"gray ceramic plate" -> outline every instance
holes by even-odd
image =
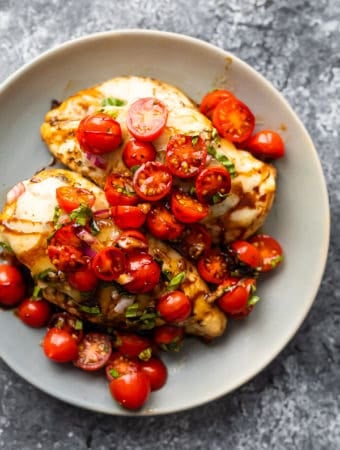
[[[44,54],[9,78],[0,89],[0,175],[1,205],[6,191],[18,181],[27,178],[50,161],[50,156],[40,139],[39,127],[52,99],[62,99],[80,89],[119,75],[140,75],[151,76],[174,84],[198,102],[203,94],[215,87],[226,87],[235,91],[254,111],[258,120],[269,128],[286,128],[283,134],[287,148],[287,156],[277,163],[279,174],[277,199],[264,230],[274,235],[283,245],[287,257],[279,270],[260,285],[261,301],[246,322],[231,326],[224,337],[209,346],[191,339],[180,354],[167,358],[169,377],[166,387],[151,396],[146,408],[138,414],[160,414],[182,410],[216,399],[245,383],[265,367],[283,348],[298,329],[309,310],[319,287],[326,260],[329,240],[329,208],[326,187],[319,160],[310,138],[302,124],[285,100],[266,80],[247,65],[232,55],[208,44],[188,37],[160,32],[129,30],[94,35],[70,42]],[[72,367],[54,364],[45,358],[39,344],[43,331],[26,328],[11,312],[0,312],[0,345],[1,356],[12,369],[38,388],[66,402],[86,408],[112,414],[129,414],[118,407],[110,397],[104,377],[83,372]]]

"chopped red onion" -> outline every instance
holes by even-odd
[[[96,243],[96,238],[88,231],[83,227],[75,227],[75,232],[78,237],[87,244],[90,245]]]
[[[101,169],[106,169],[107,165],[107,160],[103,157],[100,155],[95,154],[88,152],[84,152],[84,153],[86,157],[92,164]]]
[[[18,198],[25,192],[25,186],[22,182],[18,182],[7,194],[7,203],[10,204],[14,202]]]
[[[85,243],[83,246],[82,250],[84,255],[90,257],[92,259],[97,253],[97,251],[95,250],[90,246]]]
[[[111,210],[108,208],[104,209],[103,209],[95,211],[94,212],[93,214],[94,218],[99,220],[102,219],[106,219],[111,217]]]

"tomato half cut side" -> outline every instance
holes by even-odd
[[[182,235],[180,242],[180,250],[188,257],[192,259],[197,259],[205,252],[211,248],[212,242],[212,238],[209,232],[206,227],[202,224],[197,223],[186,227]]]
[[[283,250],[281,246],[277,240],[270,236],[265,234],[260,234],[250,238],[249,242],[256,247],[259,252],[261,256],[261,262],[258,268],[258,270],[262,272],[266,272],[270,271],[276,267],[282,262],[283,258]]]
[[[114,379],[127,374],[136,372],[140,370],[140,360],[135,357],[129,357],[125,355],[118,351],[114,351],[107,362],[105,368],[106,376],[109,382]]]
[[[130,174],[124,174],[113,172],[106,179],[104,187],[104,191],[106,198],[110,205],[114,206],[117,205],[136,205],[139,199],[134,189],[132,181]]]
[[[121,274],[125,272],[126,268],[126,260],[123,251],[115,247],[106,247],[98,252],[94,257],[92,261],[92,268],[96,276],[100,279],[104,281],[113,281],[118,279]]]
[[[170,203],[172,211],[174,215],[180,222],[187,223],[193,223],[198,222],[206,217],[209,213],[209,206],[200,202],[188,194],[178,190],[172,192]]]
[[[173,240],[178,238],[181,234],[185,226],[177,220],[171,211],[170,211],[163,205],[159,204],[152,208],[150,212],[148,213],[146,222],[148,229],[152,235],[160,239],[167,240]]]
[[[200,275],[206,282],[215,284],[219,284],[227,277],[229,272],[228,267],[227,261],[225,255],[217,250],[212,249],[204,254],[198,261],[197,266],[198,271]]]
[[[141,198],[148,201],[157,201],[165,197],[171,190],[173,180],[172,175],[167,167],[162,163],[154,161],[150,161],[140,166],[138,170],[135,173],[133,179],[133,184],[135,191],[138,195]]]
[[[79,342],[78,347],[78,357],[73,362],[75,366],[84,370],[88,371],[92,371],[97,370],[105,366],[109,359],[111,355],[112,351],[112,346],[111,341],[109,336],[103,333],[91,332],[85,334],[81,341]]]
[[[214,166],[203,169],[198,175],[196,179],[195,184],[196,193],[198,200],[204,203],[205,202],[209,204],[216,204],[222,202],[226,197],[230,190],[231,186],[231,178],[228,170],[221,166]]]
[[[85,205],[90,208],[94,205],[96,198],[94,194],[90,191],[86,189],[72,186],[61,186],[56,189],[56,195],[59,206],[66,212],[69,213],[81,205]]]
[[[173,175],[183,178],[190,178],[196,176],[201,169],[205,167],[207,155],[207,148],[204,139],[200,136],[191,136],[182,134],[178,134],[171,137],[168,143],[166,153],[166,163]]]
[[[145,142],[139,141],[133,138],[131,138],[124,147],[122,155],[123,160],[125,165],[129,168],[133,168],[141,165],[146,162],[150,161],[154,161],[156,157],[156,151],[154,147],[151,142]]]
[[[217,89],[206,94],[202,99],[200,106],[200,112],[206,116],[210,119],[211,119],[215,108],[216,108],[217,104],[224,100],[232,98],[234,98],[234,94],[227,90],[221,89]]]
[[[263,159],[275,159],[283,157],[285,153],[285,146],[283,140],[279,134],[274,131],[270,130],[262,130],[250,137],[245,146],[245,148],[249,151],[256,157]]]

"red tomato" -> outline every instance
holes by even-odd
[[[154,391],[159,389],[165,385],[167,378],[167,369],[165,365],[161,359],[156,357],[151,357],[149,360],[141,362],[141,371],[146,374],[150,381],[151,391]]]
[[[56,197],[59,205],[65,212],[70,213],[81,205],[86,205],[91,208],[94,204],[96,199],[95,195],[91,192],[89,190],[72,186],[61,186],[56,189]]]
[[[76,132],[76,136],[81,148],[85,151],[95,154],[103,154],[108,153],[116,149],[121,144],[122,136],[120,124],[109,115],[104,113],[94,113],[83,118],[80,123]]]
[[[111,173],[107,178],[104,187],[104,192],[106,197],[109,204],[113,206],[118,205],[134,205],[138,203],[138,197],[135,191],[133,186],[132,179],[129,175],[117,173]]]
[[[109,359],[111,355],[112,351],[112,347],[110,337],[106,334],[94,332],[91,332],[84,335],[84,336],[78,345],[78,357],[74,361],[74,365],[77,367],[87,371],[94,371],[99,369],[105,366]]]
[[[161,272],[159,266],[150,254],[143,252],[139,252],[135,251],[127,254],[126,259],[126,272],[133,279],[123,286],[129,292],[139,294],[151,291],[159,281]]]
[[[116,241],[116,245],[125,250],[126,251],[130,251],[141,250],[146,251],[148,248],[148,241],[146,236],[141,232],[134,229],[130,230],[124,230]]]
[[[273,269],[281,263],[283,259],[283,250],[281,246],[277,240],[272,237],[268,235],[263,234],[259,234],[250,239],[250,243],[257,248],[261,256],[261,261],[257,269],[263,272],[267,272]]]
[[[221,136],[233,142],[238,143],[246,141],[251,135],[254,129],[255,123],[255,117],[248,107],[241,101],[235,98],[229,98],[231,99],[224,100],[218,103],[213,113],[212,120],[213,124]]]
[[[162,318],[167,322],[171,323],[175,323],[183,321],[187,319],[190,315],[192,311],[192,305],[190,300],[183,292],[179,291],[172,291],[162,295],[156,303],[156,309]]]
[[[72,336],[73,339],[78,343],[82,339],[83,335],[83,323],[78,317],[74,316],[69,313],[65,312],[61,312],[53,315],[50,320],[48,324],[48,329],[55,328],[61,329],[65,331]]]
[[[228,275],[228,266],[227,261],[225,255],[217,250],[209,250],[198,260],[197,267],[198,271],[200,275],[205,281],[210,283],[217,284],[221,283]]]
[[[255,157],[266,159],[275,159],[283,157],[285,153],[285,146],[281,136],[277,133],[271,130],[262,130],[250,137],[246,144],[246,149],[252,153]]]
[[[166,163],[172,173],[173,174],[181,178],[188,178],[196,176],[201,169],[205,166],[207,155],[207,148],[204,139],[200,136],[191,136],[182,134],[178,134],[171,137],[168,143],[166,153]]]
[[[57,269],[64,272],[71,272],[77,270],[85,265],[85,261],[82,252],[76,248],[71,245],[59,245],[57,246],[53,245],[49,245],[47,249],[48,255],[52,263]]]
[[[106,374],[108,381],[112,381],[114,379],[127,374],[136,372],[140,370],[140,360],[135,357],[131,358],[124,355],[117,351],[112,353],[107,363],[105,368]]]
[[[126,143],[126,144],[123,150],[122,158],[126,166],[131,169],[131,168],[142,165],[144,163],[150,161],[154,161],[156,157],[156,151],[154,147],[151,142],[145,142],[139,141],[133,138]]]
[[[133,179],[133,185],[136,192],[142,199],[149,201],[157,201],[163,198],[170,192],[172,185],[172,176],[168,168],[160,162],[150,161],[140,166],[139,168],[135,173]]]
[[[182,235],[180,243],[180,250],[188,257],[195,259],[199,258],[203,253],[210,249],[212,243],[212,239],[207,229],[204,225],[200,224],[193,224],[187,227]]]
[[[215,108],[220,101],[225,100],[230,98],[234,98],[234,95],[229,91],[222,89],[218,90],[215,90],[208,93],[204,96],[201,102],[200,107],[200,112],[206,116],[210,119],[211,119]]]
[[[111,393],[114,399],[122,406],[128,409],[136,410],[141,408],[146,402],[148,400],[151,389],[149,379],[145,373],[141,371],[133,372],[114,379],[110,382],[109,387]]]
[[[196,179],[195,184],[195,188],[197,197],[199,201],[203,203],[216,204],[222,202],[226,197],[230,190],[231,186],[231,178],[228,170],[221,166],[214,166],[203,169],[199,174]]]
[[[59,363],[63,363],[72,361],[76,359],[78,355],[78,347],[76,342],[70,334],[66,331],[62,329],[56,328],[50,328],[46,334],[42,344],[45,355],[50,359],[54,361]]]
[[[153,337],[154,341],[162,350],[167,351],[179,351],[181,347],[185,332],[183,328],[172,325],[162,325],[154,329]]]
[[[113,281],[118,279],[121,274],[125,272],[127,266],[124,254],[121,250],[115,247],[106,247],[98,252],[94,257],[92,261],[92,268],[96,276],[100,279],[106,281]]]
[[[199,221],[206,217],[209,213],[209,206],[200,202],[189,195],[185,193],[178,190],[176,190],[172,193],[170,202],[172,211],[175,216],[180,222],[187,223],[194,223]]]
[[[225,288],[226,292],[219,298],[217,302],[219,306],[225,313],[229,314],[233,314],[240,313],[246,308],[249,296],[249,291],[244,285],[240,284],[238,279],[230,278],[222,282],[221,287]]]
[[[96,288],[98,283],[98,279],[92,268],[90,266],[86,266],[74,272],[68,274],[67,279],[68,283],[75,289],[82,292],[92,291]]]
[[[41,299],[38,300],[29,298],[20,303],[18,307],[17,314],[20,319],[27,325],[29,326],[38,328],[46,325],[51,316],[52,310],[50,303],[45,300]]]
[[[184,228],[183,224],[177,221],[174,215],[163,205],[159,204],[159,205],[154,206],[148,214],[146,223],[149,231],[156,237],[160,239],[167,240],[173,240],[178,238],[181,234]]]
[[[230,248],[232,252],[236,257],[238,261],[247,265],[254,269],[255,269],[261,265],[261,255],[258,249],[252,244],[246,241],[238,240],[230,244]]]
[[[19,269],[15,266],[6,264],[0,264],[0,304],[4,306],[14,306],[25,297],[26,288],[23,276]]]
[[[245,307],[241,312],[232,314],[231,315],[233,319],[242,320],[249,316],[249,314],[253,311],[254,307],[254,305],[249,305]]]
[[[111,210],[113,218],[117,226],[122,229],[135,228],[140,228],[144,223],[146,219],[146,214],[138,206],[126,205],[119,205],[117,206],[112,206]]]
[[[128,357],[137,357],[144,351],[151,348],[151,341],[146,337],[131,333],[123,332],[116,332],[116,339],[114,343],[114,346],[119,352]]]
[[[58,229],[54,234],[50,241],[50,245],[55,246],[69,245],[75,248],[80,248],[82,245],[82,241],[76,234],[76,228],[74,224],[67,224]]]
[[[168,113],[166,106],[159,100],[153,97],[149,97],[147,98],[142,98],[134,102],[130,107],[128,111],[126,124],[129,131],[135,138],[144,141],[152,141],[159,137],[165,127],[167,119]]]

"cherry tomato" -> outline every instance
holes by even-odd
[[[178,190],[176,190],[172,193],[170,202],[172,211],[175,216],[180,222],[187,223],[194,223],[199,221],[206,217],[209,213],[209,206],[200,202],[189,195],[185,193]]]
[[[25,282],[22,274],[16,266],[12,265],[4,264],[0,264],[0,304],[6,306],[13,306],[15,305],[24,298],[26,290]]]
[[[231,315],[233,319],[242,320],[249,316],[249,314],[253,311],[254,307],[254,305],[248,305],[241,311],[242,312],[236,313],[231,314]]]
[[[148,248],[148,241],[146,236],[141,232],[137,230],[133,229],[131,230],[127,230],[123,231],[116,241],[115,244],[127,252],[131,251],[140,250],[146,251]]]
[[[135,173],[133,179],[133,185],[136,192],[139,196],[141,198],[148,201],[157,201],[163,198],[170,192],[172,185],[172,176],[168,168],[160,162],[150,161],[140,166],[138,170]]]
[[[205,166],[207,155],[207,148],[204,139],[200,136],[191,136],[182,134],[178,134],[171,137],[168,143],[166,153],[166,163],[173,175],[175,175],[181,178],[188,178],[196,176],[201,169]]]
[[[68,274],[67,279],[68,283],[75,289],[81,292],[85,292],[94,290],[98,284],[98,279],[91,266],[84,266],[76,271]]]
[[[109,204],[113,206],[118,205],[134,205],[138,203],[138,197],[134,189],[131,177],[129,175],[117,173],[112,173],[107,177],[104,188],[105,195]]]
[[[75,366],[84,370],[89,371],[94,371],[99,369],[105,366],[109,359],[111,355],[112,351],[112,347],[110,338],[107,334],[95,332],[90,332],[85,334],[81,341],[79,342],[78,347],[78,356],[73,362]]]
[[[122,229],[135,228],[140,228],[144,223],[146,219],[146,214],[138,206],[126,205],[119,205],[117,206],[112,206],[111,210],[113,218],[117,226]]]
[[[238,240],[230,244],[230,248],[232,252],[236,257],[238,261],[247,265],[254,269],[255,269],[261,265],[261,255],[258,249],[252,244],[246,241]]]
[[[254,129],[255,123],[255,117],[248,107],[241,101],[235,98],[229,98],[231,99],[224,100],[218,103],[213,113],[212,120],[213,124],[221,136],[233,142],[238,143],[246,141],[251,135]]]
[[[71,245],[61,245],[57,246],[53,245],[49,245],[47,249],[48,255],[52,263],[57,269],[64,272],[71,272],[79,269],[85,265],[85,261],[82,252],[76,248]]]
[[[109,385],[110,392],[114,399],[123,407],[134,410],[139,409],[145,404],[149,397],[151,389],[149,378],[145,373],[141,371],[129,373],[112,380]]]
[[[246,308],[250,292],[249,291],[246,286],[239,282],[240,280],[236,278],[228,278],[222,282],[221,287],[225,289],[226,292],[219,298],[217,302],[219,306],[225,313],[229,314],[233,314],[240,313]]]
[[[234,98],[234,95],[229,91],[222,89],[218,89],[220,90],[215,90],[208,93],[204,96],[201,102],[200,107],[200,112],[206,116],[210,119],[211,119],[215,108],[220,101],[225,100],[230,98]]]
[[[230,190],[231,186],[231,178],[228,170],[221,166],[214,166],[203,169],[198,175],[195,182],[195,188],[197,197],[199,201],[203,203],[216,204],[222,202],[226,197]]]
[[[81,148],[85,151],[95,154],[103,154],[108,153],[116,149],[121,144],[122,136],[120,124],[109,115],[104,113],[96,113],[84,117],[81,121],[76,132],[76,136]]]
[[[172,291],[162,295],[156,303],[156,309],[162,318],[167,322],[171,323],[175,323],[183,321],[187,319],[190,315],[192,311],[192,305],[190,300],[183,292],[179,291]]]
[[[160,239],[167,240],[173,240],[178,238],[181,234],[184,228],[183,224],[177,221],[174,215],[163,205],[159,204],[159,205],[154,206],[148,214],[146,223],[149,231],[154,236]]]
[[[255,156],[259,158],[268,159],[275,159],[283,157],[285,153],[285,146],[281,136],[277,133],[271,130],[262,130],[251,136],[247,142],[245,147],[249,151]]]
[[[151,341],[147,337],[136,335],[138,334],[123,332],[116,332],[116,339],[114,342],[114,347],[122,354],[128,357],[137,357],[143,352],[148,349],[151,349]]]
[[[42,344],[45,355],[50,359],[54,361],[59,363],[63,363],[72,361],[76,359],[78,355],[78,348],[77,344],[75,340],[68,332],[62,329],[58,328],[52,328],[48,330],[45,336]]]
[[[121,274],[125,272],[127,266],[124,254],[121,250],[115,247],[106,247],[98,252],[94,257],[92,261],[92,268],[96,276],[100,279],[106,281],[113,281],[118,279]]]
[[[41,299],[38,300],[29,298],[21,302],[18,307],[17,314],[20,319],[28,326],[38,328],[46,325],[52,314],[52,309],[50,303],[45,300]]]
[[[115,350],[111,355],[105,367],[106,377],[108,381],[112,381],[114,379],[126,374],[136,372],[140,370],[140,360],[136,357],[129,357]]]
[[[67,312],[61,312],[59,313],[53,314],[49,322],[47,327],[48,329],[57,328],[61,329],[65,331],[72,336],[72,337],[78,344],[83,337],[83,323],[78,317],[74,316]]]
[[[188,257],[195,259],[199,258],[202,254],[211,248],[212,240],[211,236],[205,226],[201,224],[193,224],[186,228],[182,235],[180,243],[180,250]]]
[[[161,272],[159,266],[149,253],[135,251],[127,254],[126,259],[126,271],[133,279],[123,286],[128,292],[135,293],[145,293],[151,291],[159,281]]]
[[[228,275],[228,266],[225,255],[217,250],[209,250],[198,260],[197,267],[198,271],[200,275],[205,281],[210,283],[217,284],[221,283]]]
[[[165,365],[161,359],[156,357],[151,357],[149,360],[141,362],[141,371],[146,374],[150,381],[151,391],[154,391],[159,389],[165,385],[167,378],[167,369]]]
[[[176,352],[180,350],[184,337],[185,332],[183,328],[172,325],[162,325],[154,329],[153,337],[155,344],[165,351],[174,351]]]
[[[283,250],[281,246],[277,240],[272,237],[268,235],[263,234],[259,234],[251,238],[249,242],[257,248],[261,256],[261,261],[257,269],[263,272],[268,272],[276,267],[282,262],[283,258]]]
[[[56,231],[50,241],[49,240],[50,245],[55,246],[69,245],[75,248],[80,248],[82,245],[82,241],[76,234],[76,226],[73,224],[66,224],[60,228]]]
[[[152,141],[159,137],[165,127],[167,119],[168,113],[166,106],[159,100],[153,97],[149,97],[147,98],[142,98],[134,102],[130,107],[128,111],[126,124],[129,131],[135,138],[144,141]]]
[[[91,208],[94,204],[96,199],[95,195],[90,191],[86,189],[72,186],[61,186],[56,189],[56,195],[59,206],[66,212],[69,213],[81,205],[86,205]]]
[[[126,143],[123,152],[122,157],[125,164],[128,168],[131,168],[142,165],[144,163],[150,161],[154,161],[156,157],[156,151],[154,147],[151,142],[145,142],[139,141],[133,138]]]

